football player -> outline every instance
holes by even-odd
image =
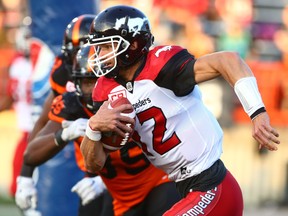
[[[148,159],[157,167],[166,172],[171,180],[175,181],[182,199],[163,215],[226,215],[241,216],[243,212],[243,201],[241,189],[232,174],[226,168],[221,159],[222,150],[223,132],[216,119],[203,104],[200,90],[197,84],[221,76],[233,87],[244,109],[251,119],[253,136],[260,146],[275,151],[280,143],[277,132],[271,125],[257,86],[257,82],[250,69],[237,53],[231,52],[218,52],[209,54],[196,59],[185,49],[179,46],[158,46],[152,47],[153,39],[148,18],[137,8],[121,5],[107,8],[98,14],[91,27],[89,44],[95,47],[95,55],[89,59],[89,64],[95,68],[94,72],[99,78],[93,92],[93,99],[95,103],[103,104],[94,116],[90,118],[81,147],[87,169],[91,172],[96,172],[104,166],[106,159],[106,155],[101,142],[101,132],[113,131],[124,137],[126,133],[131,133],[132,129],[125,124],[135,124],[133,139],[140,144]],[[136,112],[136,120],[120,114],[123,110],[133,107],[127,103],[114,109],[108,109],[109,100],[115,99],[120,96],[128,97]]]
[[[49,121],[48,115],[53,99],[57,96],[67,91],[75,91],[75,88],[71,78],[73,59],[80,48],[87,42],[90,26],[95,16],[90,14],[85,14],[74,18],[67,26],[64,33],[62,50],[61,54],[56,57],[50,76],[50,85],[52,90],[45,102],[41,115],[36,122],[29,138],[30,143],[36,135],[44,126]],[[15,198],[16,203],[20,209],[25,210],[32,207],[35,208],[37,199],[37,191],[32,177],[35,167],[33,166],[28,166],[25,162],[22,166],[21,176],[18,176],[17,181],[17,190]],[[84,215],[87,211],[89,216],[90,206],[93,208],[98,206],[94,204],[98,201],[94,200],[90,205],[83,208],[80,205],[80,215]],[[111,199],[109,194],[105,192],[105,197],[108,196],[107,200]],[[97,199],[104,199],[104,193],[103,196]]]
[[[148,160],[143,153],[140,147],[135,142],[130,142],[119,150],[110,153],[107,160],[104,168],[99,172],[99,176],[94,177],[88,176],[73,187],[72,191],[77,193],[81,197],[83,205],[87,205],[94,198],[100,195],[106,186],[114,199],[113,204],[114,213],[101,213],[106,216],[111,215],[119,216],[124,215],[135,215],[160,216],[176,202],[179,198],[174,183],[168,180],[167,175],[162,171],[154,167]],[[43,129],[39,132],[34,140],[29,143],[24,159],[25,163],[35,166],[45,162],[64,148],[70,140],[75,140],[75,152],[78,164],[81,170],[85,171],[84,162],[80,150],[80,144],[84,135],[88,120],[93,114],[92,92],[97,78],[88,65],[87,58],[95,52],[90,53],[95,50],[88,46],[79,49],[73,69],[72,78],[76,88],[76,92],[70,92],[57,96],[53,101],[49,115],[50,119]],[[100,215],[100,211],[90,211],[90,215]],[[100,175],[106,185],[101,184]]]
[[[17,144],[13,157],[13,164],[12,181],[10,187],[10,193],[14,198],[16,191],[16,177],[20,174],[22,163],[22,157],[28,142],[28,137],[33,127],[32,115],[31,90],[31,82],[33,74],[33,68],[30,57],[31,33],[28,25],[22,25],[18,30],[16,34],[16,54],[9,66],[9,77],[7,81],[7,92],[1,95],[0,100],[0,112],[14,108],[16,114],[17,120],[17,126],[21,132],[21,136]]]

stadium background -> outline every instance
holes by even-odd
[[[100,9],[121,3],[135,6],[141,8],[150,19],[154,36],[158,44],[176,44],[184,46],[197,57],[210,52],[222,50],[230,50],[237,51],[249,64],[258,80],[258,84],[271,119],[272,124],[280,131],[282,144],[277,152],[259,151],[251,136],[251,126],[249,118],[245,114],[233,92],[221,78],[199,85],[203,91],[204,101],[219,120],[224,129],[224,146],[223,159],[227,166],[239,181],[244,194],[246,215],[288,215],[286,211],[288,204],[288,86],[288,0],[184,0],[180,1],[174,0],[99,0]],[[15,52],[15,35],[22,23],[23,18],[30,14],[27,0],[0,0],[0,97],[4,92],[7,82],[9,64]],[[0,197],[1,201],[0,210],[0,216],[8,216],[19,213],[8,194],[8,189],[11,176],[12,158],[16,143],[20,135],[16,123],[14,109],[0,113]],[[260,213],[260,209],[264,209],[264,213]]]

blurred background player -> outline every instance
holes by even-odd
[[[169,181],[166,174],[153,166],[144,155],[140,147],[135,142],[131,142],[120,150],[111,153],[107,160],[105,167],[99,174],[113,198],[114,212],[107,213],[108,208],[103,209],[105,213],[100,214],[101,210],[90,211],[90,215],[114,215],[118,216],[123,215],[143,215],[160,216],[176,202],[179,198],[174,183]],[[80,150],[80,144],[86,128],[88,118],[93,115],[92,91],[97,79],[92,71],[88,66],[87,61],[89,54],[93,53],[93,48],[88,47],[84,47],[78,52],[72,76],[76,88],[76,92],[68,92],[55,98],[53,102],[49,116],[50,119],[43,129],[41,130],[33,141],[29,143],[25,155],[25,163],[35,166],[44,162],[53,156],[64,148],[70,140],[75,140],[75,151],[79,167],[85,171],[83,160]],[[103,191],[103,186],[98,176],[85,178],[73,187],[72,191],[77,193],[82,198],[82,204],[86,206],[90,202]]]
[[[30,45],[31,33],[29,27],[30,22],[25,23],[23,19],[23,26],[21,26],[17,32],[16,37],[16,54],[10,65],[9,72],[9,77],[6,94],[0,97],[0,111],[10,109],[14,107],[17,118],[18,127],[22,134],[16,147],[15,152],[13,159],[13,170],[12,181],[10,187],[10,193],[14,198],[16,190],[16,179],[20,172],[22,164],[22,157],[26,147],[27,146],[28,136],[31,131],[33,127],[32,114],[32,97],[31,92],[32,72],[33,74],[32,65],[30,59]]]
[[[23,163],[21,174],[18,178],[18,181],[16,197],[16,203],[22,210],[31,207],[31,200],[38,200],[38,204],[37,209],[47,213],[46,214],[55,216],[65,214],[77,214],[78,206],[78,197],[73,195],[70,191],[72,186],[83,177],[84,173],[79,171],[75,161],[73,142],[64,149],[64,150],[48,162],[38,167],[36,171],[40,171],[37,183],[31,178],[35,167],[27,166]],[[50,84],[45,102],[40,103],[43,109],[39,114],[36,122],[29,138],[29,141],[33,140],[37,133],[48,122],[48,113],[50,109],[51,103],[54,97],[66,91],[76,90],[68,81],[71,80],[72,59],[74,58],[77,51],[87,40],[89,28],[94,16],[89,14],[85,14],[72,19],[66,27],[65,30],[62,48],[61,47],[62,52],[54,60],[54,65],[49,67],[51,71],[45,79],[46,80],[50,78]],[[57,195],[59,200],[57,201],[63,204],[59,209],[51,208],[53,198],[55,200],[55,194],[61,194],[62,196]],[[68,171],[69,170],[74,173],[65,184],[58,186],[59,180],[65,179]],[[65,202],[70,202],[73,206],[72,208],[67,206]],[[54,190],[48,190],[48,188],[55,184]],[[66,84],[67,83],[68,89],[66,90]],[[38,199],[36,194],[38,192]],[[43,84],[38,86],[44,86]],[[35,183],[37,188],[35,189]],[[62,195],[66,193],[66,196]],[[35,172],[37,177],[37,172]]]
[[[29,155],[33,158],[37,158],[37,163],[31,163],[28,165],[38,166],[50,159],[62,150],[64,146],[69,145],[69,141],[73,141],[84,134],[87,123],[88,117],[92,115],[93,103],[92,105],[91,93],[97,79],[93,73],[84,73],[87,69],[86,67],[79,67],[80,64],[76,64],[76,69],[74,69],[72,74],[72,66],[70,69],[69,78],[73,80],[73,85],[75,82],[77,91],[68,92],[57,96],[53,101],[49,115],[49,120],[32,141],[28,145],[27,151],[29,152],[30,146],[35,147],[35,143],[39,144],[33,149],[36,150]],[[92,198],[90,193],[86,195],[89,197],[89,204],[83,199],[79,209],[79,215],[83,216],[86,215],[113,215],[112,208],[112,199],[109,194],[105,189],[105,187],[100,177],[95,177],[90,184],[86,184],[87,182],[78,183],[78,187],[81,184],[83,190],[83,184],[89,187],[93,185],[96,191]],[[83,165],[82,157],[79,150],[79,143],[75,142],[75,156],[78,167],[84,172],[86,171]],[[78,58],[78,62],[80,61],[85,62],[85,66],[87,65],[87,56],[90,52],[80,52]],[[59,135],[65,137],[65,142],[55,143],[54,135],[55,131]],[[87,119],[80,118],[82,116],[87,117]],[[101,202],[105,199],[108,202]],[[105,196],[100,196],[103,194],[108,194]],[[75,119],[78,115],[79,119]],[[66,175],[70,175],[69,173],[65,173]],[[76,52],[72,55],[75,56]]]

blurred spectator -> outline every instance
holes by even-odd
[[[187,21],[192,17],[197,16],[206,12],[207,8],[208,8],[209,2],[208,0],[193,0],[195,1],[187,0],[181,0],[183,1],[175,0],[153,0],[154,7],[155,6],[161,8],[165,13],[168,19],[173,22],[178,23],[183,25]]]
[[[210,36],[205,33],[203,29],[202,23],[198,16],[191,16],[185,23],[185,33],[184,37],[186,41],[186,44],[184,44],[191,53],[197,58],[201,56],[215,51],[214,43],[214,39]]]
[[[201,20],[201,15],[204,15],[209,7],[209,0],[197,0],[193,1],[185,0],[186,1],[167,0],[163,1],[159,0],[153,0],[153,9],[156,7],[160,11],[157,25],[158,29],[153,29],[155,37],[156,43],[160,40],[162,44],[176,44],[185,47],[192,53],[197,57],[214,51],[214,45],[213,38],[204,32]]]
[[[281,63],[283,62],[269,61],[254,60],[246,62],[251,68],[256,78],[257,78],[259,90],[261,91],[263,100],[266,105],[266,109],[271,117],[271,124],[279,126],[283,126],[288,124],[288,112],[283,110],[281,105],[285,98],[285,89],[283,84],[285,83],[285,73],[287,77],[287,68]],[[239,103],[234,112],[234,118],[236,122],[247,123],[251,121],[242,111]],[[286,93],[286,101],[287,99],[287,91]]]
[[[282,80],[281,80],[283,88],[283,100],[281,101],[281,105],[280,105],[282,110],[288,111],[288,6],[286,6],[283,10],[283,14],[282,19],[283,17],[284,28],[277,31],[274,36],[274,40],[277,47],[281,52],[282,54],[282,63],[284,70],[282,74]]]
[[[250,31],[249,31],[238,24],[232,24],[229,23],[225,24],[225,29],[217,40],[217,50],[227,50],[234,51],[238,52],[241,57],[245,59],[246,58],[249,51],[251,40],[251,36]]]
[[[262,93],[263,100],[266,105],[266,109],[269,113],[271,117],[271,123],[278,126],[287,126],[288,122],[288,33],[287,28],[288,26],[284,26],[284,28],[279,30],[274,33],[274,42],[277,47],[281,52],[281,61],[264,61],[259,58],[254,58],[247,62],[256,76],[258,81],[258,85],[259,89]],[[251,121],[241,110],[241,109],[238,105],[234,112],[234,119],[238,122],[243,123]],[[288,24],[287,15],[288,11],[287,8],[284,8],[283,13],[283,21],[284,25]]]
[[[241,26],[246,27],[250,25],[251,24],[253,7],[252,2],[253,4],[252,0],[215,0],[215,6],[220,15],[225,23],[229,22],[233,24],[239,23]]]
[[[246,0],[216,0],[215,5],[222,19],[223,23],[223,28],[216,42],[217,46],[217,50],[228,50],[235,51],[239,53],[241,57],[245,59],[249,51],[251,41],[250,26],[251,21],[252,17],[252,0]]]

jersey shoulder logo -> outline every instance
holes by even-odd
[[[161,52],[170,51],[172,48],[172,46],[165,46],[161,48],[156,51],[155,56],[158,57],[159,57],[159,56]]]

